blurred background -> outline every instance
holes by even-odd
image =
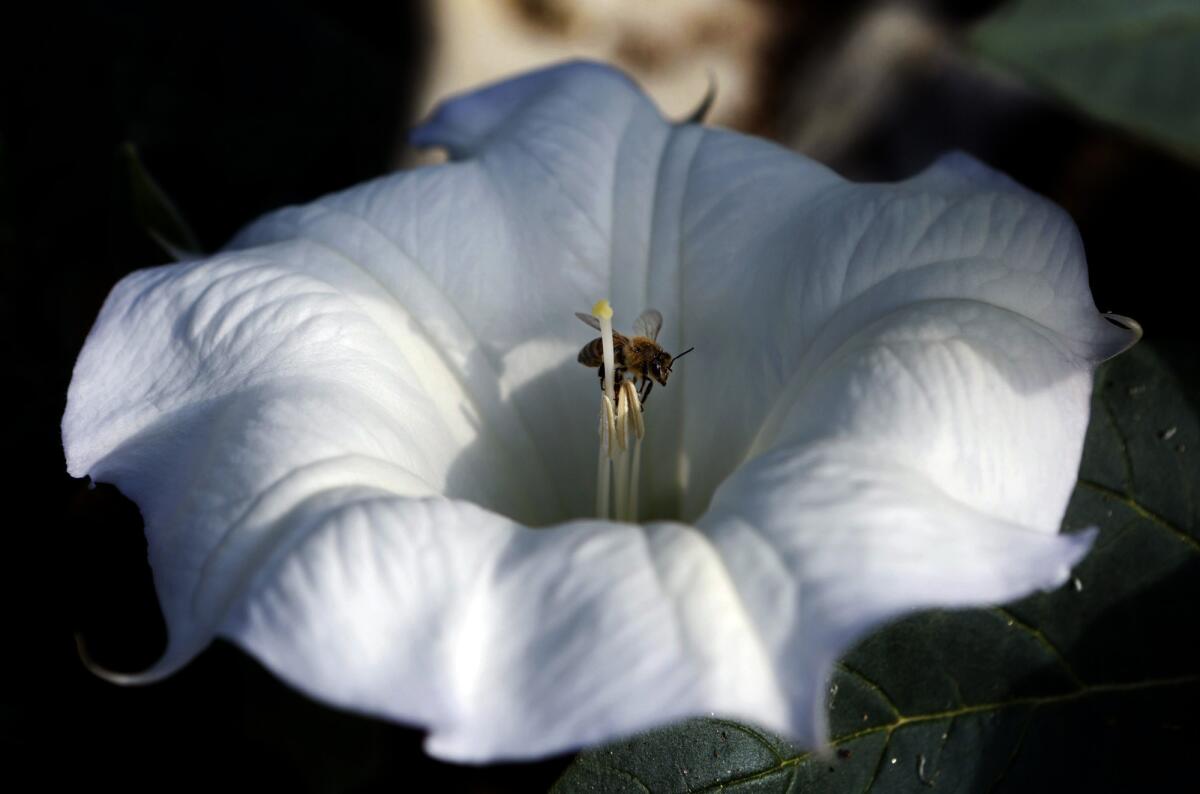
[[[219,642],[179,675],[153,687],[121,690],[90,676],[77,659],[74,635],[81,632],[96,660],[115,670],[138,670],[156,658],[164,643],[137,509],[107,486],[94,489],[65,475],[58,427],[74,359],[109,288],[126,272],[169,260],[150,229],[173,229],[206,252],[217,249],[245,222],[277,206],[304,201],[383,173],[425,162],[405,145],[405,132],[443,96],[563,57],[587,56],[628,69],[671,117],[684,118],[716,82],[710,123],[773,138],[858,180],[896,180],[911,175],[947,149],[964,149],[1067,208],[1083,233],[1098,307],[1136,317],[1189,389],[1197,386],[1192,292],[1183,285],[1196,266],[1195,219],[1200,203],[1200,19],[1194,2],[902,0],[453,0],[366,5],[312,0],[175,4],[112,1],[39,8],[5,24],[0,102],[0,299],[10,472],[4,586],[5,641],[0,722],[3,756],[23,761],[42,783],[118,784],[126,791],[267,787],[302,792],[400,791],[428,771],[457,791],[522,791],[547,789],[571,760],[567,756],[530,765],[466,768],[438,764],[422,755],[419,732],[330,711],[292,692],[236,650]],[[179,216],[164,217],[160,195],[168,196]],[[1169,6],[1166,18],[1145,12]]]

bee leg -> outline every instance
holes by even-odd
[[[614,389],[617,395],[617,399],[619,400],[620,387],[625,377],[627,370],[621,366],[617,366],[614,375]],[[598,368],[598,373],[601,390],[604,390],[605,365],[601,363]]]
[[[653,380],[649,378],[643,378],[643,387],[639,396],[643,411],[650,392],[654,384]]]

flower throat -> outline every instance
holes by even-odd
[[[608,300],[600,300],[593,306],[590,314],[577,313],[577,317],[600,332],[600,336],[582,347],[577,360],[586,366],[598,368],[601,381],[601,396],[598,427],[599,442],[596,493],[596,516],[603,519],[611,517],[621,521],[636,521],[638,517],[638,484],[640,475],[641,443],[645,436],[644,406],[655,383],[665,386],[674,362],[694,349],[689,348],[674,358],[656,342],[662,326],[662,314],[652,308],[645,311],[634,322],[632,338],[614,332],[612,325],[613,309]]]

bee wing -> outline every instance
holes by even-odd
[[[652,340],[656,340],[663,323],[663,318],[660,312],[654,309],[647,309],[634,321],[633,328],[634,335],[647,337]]]
[[[576,311],[575,316],[580,319],[584,323],[598,331],[601,330],[599,320],[592,315]]]

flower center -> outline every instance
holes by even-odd
[[[630,349],[630,342],[656,336],[640,317],[632,323],[633,333],[626,337],[611,305],[604,301],[575,315],[593,329],[592,333],[558,334],[507,349],[509,358],[497,367],[512,379],[499,381],[496,391],[464,406],[464,415],[477,431],[462,443],[444,447],[451,459],[445,474],[436,470],[427,478],[447,498],[469,501],[531,527],[550,527],[578,519],[601,518],[633,523],[651,520],[682,520],[690,473],[682,442],[685,381],[673,381],[674,389],[656,401],[654,438],[646,439],[645,398],[652,384],[662,386],[667,377],[650,379],[655,366],[670,367],[671,357],[656,346],[657,357],[647,357],[643,346]],[[476,379],[490,385],[490,377]],[[644,316],[659,315],[648,309]]]

